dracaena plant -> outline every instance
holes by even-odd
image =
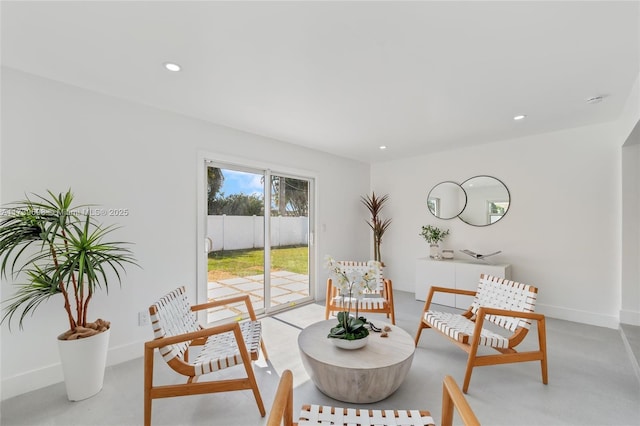
[[[115,280],[121,285],[121,275],[125,270],[125,265],[136,263],[126,242],[106,241],[115,227],[101,225],[91,214],[90,205],[73,205],[74,194],[70,191],[56,195],[49,190],[47,196],[34,195],[4,208],[0,224],[0,272],[5,278],[9,273],[16,282],[17,289],[14,295],[3,302],[5,311],[1,321],[10,323],[19,314],[19,325],[22,330],[24,318],[51,297],[61,295],[70,330],[60,338],[86,337],[109,328],[109,323],[100,319],[90,324],[87,319],[89,305],[97,290],[108,292],[110,280]]]
[[[378,197],[373,191],[371,195],[361,196],[361,201],[368,209],[371,215],[371,220],[367,222],[367,223],[373,232],[374,254],[374,260],[380,262],[382,261],[380,248],[383,236],[391,222],[391,219],[384,219],[380,217],[381,211],[389,198],[388,194]]]

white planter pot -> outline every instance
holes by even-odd
[[[369,335],[365,337],[360,339],[352,340],[333,338],[330,339],[335,346],[342,349],[352,350],[361,348],[367,345]]]
[[[90,397],[96,394],[102,389],[103,385],[110,331],[108,328],[107,330],[90,337],[74,340],[58,340],[58,344],[68,398],[71,401],[79,401]]]

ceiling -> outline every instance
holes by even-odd
[[[621,112],[639,70],[639,2],[611,1],[524,2],[520,1],[372,2],[274,2],[152,1],[130,2],[69,1],[20,2],[1,1],[2,65],[59,81],[299,145],[369,162],[384,161],[614,120]],[[183,71],[171,73],[162,67],[165,61],[179,62]],[[586,98],[604,96],[601,103],[587,104]],[[522,121],[512,120],[518,113],[528,116]]]

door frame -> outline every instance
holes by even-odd
[[[207,238],[207,218],[206,211],[207,187],[206,162],[213,162],[219,165],[225,164],[231,167],[254,169],[269,172],[266,174],[280,174],[296,176],[310,180],[309,209],[309,294],[311,301],[316,300],[318,254],[316,249],[318,236],[317,229],[317,216],[316,212],[317,200],[317,190],[318,180],[317,173],[307,170],[297,169],[279,164],[231,156],[210,151],[198,151],[197,158],[196,227],[196,270],[197,290],[196,295],[198,304],[208,302],[207,287]],[[284,309],[290,306],[266,307],[266,302],[264,316]],[[198,318],[202,323],[206,323],[206,311],[198,312]],[[265,190],[270,182],[265,178]],[[265,197],[270,197],[270,187],[269,192],[265,192]],[[265,257],[270,256],[265,248]],[[269,219],[266,211],[265,211],[265,220]],[[265,230],[270,228],[265,223]]]

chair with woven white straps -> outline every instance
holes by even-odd
[[[290,370],[285,370],[282,375],[266,426],[293,426],[330,425],[338,426],[357,425],[366,426],[370,425],[383,426],[433,426],[435,423],[429,411],[423,410],[377,410],[361,408],[351,408],[347,409],[328,406],[308,405],[302,406],[298,422],[294,422],[293,409],[293,377]],[[443,383],[442,415],[441,426],[452,426],[455,410],[465,426],[480,426],[479,422],[455,381],[451,376],[445,376]]]
[[[353,261],[337,261],[345,272],[356,271],[363,273],[373,269],[376,275],[375,286],[372,291],[357,301],[359,313],[380,313],[385,314],[387,318],[390,318],[391,323],[395,326],[395,315],[393,297],[393,289],[391,280],[383,277],[383,267],[378,263],[374,261],[363,262]],[[333,281],[330,277],[327,282],[327,287],[325,307],[325,319],[329,319],[330,312],[340,312],[346,309],[345,305],[349,303],[357,303],[354,297],[350,302],[348,297],[342,297],[337,287],[333,285]]]
[[[190,305],[183,286],[164,296],[149,308],[155,339],[145,343],[144,360],[144,425],[149,426],[151,422],[151,413],[152,399],[239,390],[252,390],[261,415],[264,417],[266,413],[250,361],[258,359],[261,347],[264,358],[268,358],[261,336],[261,324],[257,320],[248,295],[216,300],[194,306]],[[250,320],[239,322],[235,321],[225,324],[208,328],[201,327],[197,322],[195,312],[219,306],[229,306],[244,302]],[[158,349],[164,360],[173,370],[187,378],[186,383],[182,384],[153,386],[154,368],[154,349]],[[237,365],[243,365],[247,376],[239,379],[197,382],[201,376]],[[192,362],[189,359],[189,349],[193,346],[199,346]]]
[[[459,347],[468,353],[468,360],[462,389],[465,394],[468,389],[472,371],[475,366],[482,366],[532,361],[541,361],[542,383],[548,384],[545,316],[534,312],[537,295],[536,287],[488,275],[482,274],[476,291],[432,286],[423,309],[415,340],[417,347],[423,328],[432,328],[448,338]],[[435,292],[441,292],[475,296],[471,306],[462,314],[434,311],[430,310],[431,301]],[[534,319],[537,323],[538,350],[519,352],[514,348],[525,339]],[[490,323],[512,333],[508,338],[497,332],[484,327],[485,322]],[[480,346],[491,348],[499,352],[499,354],[477,355]]]

